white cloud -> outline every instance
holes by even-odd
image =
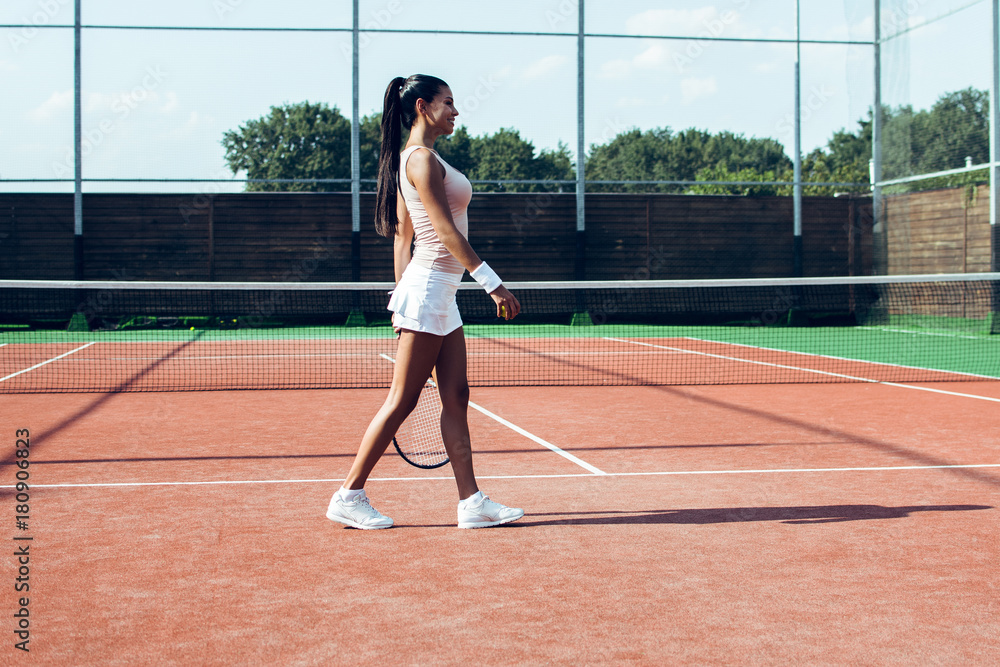
[[[524,75],[526,79],[538,79],[546,77],[556,72],[568,63],[569,59],[565,56],[559,55],[550,55],[532,63],[526,68]]]
[[[668,45],[662,42],[656,42],[651,45],[644,51],[633,58],[632,62],[637,68],[644,69],[659,69],[673,62],[673,53]]]
[[[699,99],[716,93],[718,89],[717,83],[715,77],[701,78],[691,78],[682,79],[680,85],[683,104],[690,104]]]
[[[60,92],[54,92],[47,100],[37,107],[28,112],[28,117],[35,122],[46,122],[58,117],[68,111],[71,112],[73,108],[73,92],[70,90]]]
[[[696,60],[698,55],[706,49],[711,48],[712,43],[704,38],[729,37],[750,37],[759,36],[759,31],[746,26],[739,12],[731,9],[720,10],[712,6],[692,10],[664,9],[653,9],[629,17],[626,21],[626,31],[630,34],[656,34],[691,37],[691,41],[657,40],[643,40],[644,49],[636,55],[628,59],[616,59],[602,64],[600,71],[602,77],[608,79],[620,79],[634,75],[672,70],[682,74]]]

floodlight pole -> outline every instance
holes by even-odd
[[[359,0],[353,0],[352,53],[352,114],[351,147],[351,189],[352,209],[351,278],[353,282],[359,282],[361,261],[360,252],[360,135],[359,98]]]
[[[881,5],[880,0],[874,0],[874,36],[873,47],[874,77],[874,93],[872,123],[872,157],[870,169],[870,177],[872,196],[873,237],[875,256],[875,273],[881,275],[889,274],[887,220],[882,220],[881,188],[879,184],[882,179],[882,113],[881,78],[881,31],[880,27]]]
[[[990,208],[990,220],[992,243],[991,271],[1000,271],[1000,238],[997,231],[1000,214],[1000,158],[1000,0],[992,0],[991,30],[992,34],[992,73],[990,91]]]
[[[84,277],[83,211],[82,200],[82,137],[81,46],[81,8],[82,0],[75,0],[74,37],[74,142],[75,156],[74,179],[74,279],[83,281]]]
[[[586,275],[585,191],[585,148],[584,125],[584,77],[585,17],[584,0],[578,0],[578,16],[577,101],[577,148],[576,171],[576,230],[575,280],[584,280]]]
[[[793,240],[793,276],[798,277],[803,276],[802,204],[802,165],[801,142],[801,85],[800,64],[801,50],[800,17],[800,1],[796,0],[796,55],[794,71],[795,75],[794,144],[794,169],[793,202],[794,231]]]
[[[991,26],[992,38],[992,72],[990,90],[990,198],[991,262],[991,271],[995,272],[1000,271],[1000,226],[1000,170],[1000,99],[1000,0],[992,0]],[[994,281],[989,332],[995,334],[1000,334],[1000,286]]]

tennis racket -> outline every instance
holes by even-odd
[[[400,456],[409,464],[421,469],[433,469],[446,465],[449,460],[442,438],[440,422],[442,407],[436,382],[429,378],[422,390],[416,406],[401,426],[393,439],[393,443]]]

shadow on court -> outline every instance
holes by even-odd
[[[562,525],[609,525],[690,524],[696,525],[749,522],[779,522],[792,525],[906,518],[917,512],[943,512],[989,510],[995,507],[983,505],[939,505],[887,507],[876,505],[832,505],[826,506],[772,507],[745,507],[669,510],[646,512],[616,511],[530,513],[521,520],[502,527],[506,529]],[[427,525],[404,524],[399,527],[453,527],[453,524]],[[546,519],[539,517],[554,517]]]
[[[942,505],[887,507],[876,505],[833,505],[829,506],[708,508],[702,509],[670,510],[658,512],[622,512],[616,511],[533,514],[525,520],[513,525],[523,526],[558,525],[669,524],[709,524],[743,522],[760,522],[775,521],[788,524],[806,524],[905,518],[917,512],[969,511],[995,509],[991,506],[979,505]],[[563,517],[549,520],[534,520],[539,516]]]
[[[199,330],[191,339],[178,346],[163,357],[158,359],[119,384],[109,392],[101,394],[92,402],[45,432],[40,434],[31,436],[31,451],[36,451],[42,443],[69,427],[116,396],[128,390],[130,386],[156,370],[160,366],[182,352],[188,347],[198,341],[204,332]],[[16,460],[13,450],[0,461],[0,467],[14,464]],[[0,495],[6,494],[8,490],[0,490]],[[37,464],[33,460],[32,465]]]
[[[952,467],[955,462],[910,449],[904,446],[813,423],[784,414],[738,404],[688,391],[676,386],[652,385],[649,387],[675,398],[696,402],[733,413],[769,421],[808,432],[820,439],[847,442],[867,447],[879,452],[903,458],[919,465],[941,467],[945,472],[988,484],[994,487],[1000,487],[1000,479],[986,472],[976,469]],[[624,372],[605,370],[599,371],[605,375],[618,380],[625,385],[649,385],[644,379]],[[545,355],[512,341],[498,340],[501,345],[522,353],[541,357]],[[556,359],[558,363],[590,372],[598,370],[578,360]]]

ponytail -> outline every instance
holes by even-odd
[[[383,113],[381,121],[381,146],[378,166],[375,223],[377,234],[390,239],[395,236],[398,220],[396,212],[400,165],[400,152],[403,126],[411,128],[416,118],[416,99],[423,99],[428,102],[432,101],[440,89],[448,84],[435,77],[424,75],[414,75],[408,78],[397,77],[392,80],[386,90],[383,103]]]
[[[394,237],[398,223],[397,214],[397,195],[400,158],[399,151],[401,140],[402,106],[400,97],[406,80],[402,77],[396,77],[390,83],[385,92],[381,125],[381,146],[378,166],[375,227],[379,235],[388,238]]]

